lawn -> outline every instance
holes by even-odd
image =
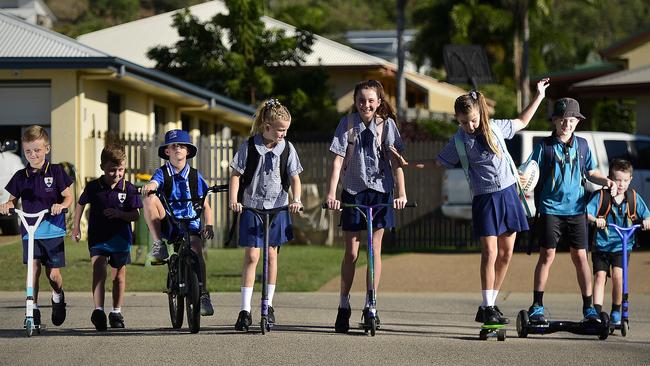
[[[316,291],[325,283],[339,274],[343,248],[335,247],[296,245],[287,245],[282,247],[279,257],[278,291]],[[240,278],[243,255],[243,249],[209,249],[207,262],[208,284],[210,292],[240,292]],[[66,291],[91,291],[91,267],[86,242],[74,243],[70,240],[66,240],[66,265],[62,271]],[[25,287],[26,268],[22,263],[22,249],[19,242],[0,246],[0,291],[22,291]],[[145,267],[140,258],[139,263],[132,263],[127,270],[127,291],[164,291],[167,266],[157,266]],[[41,289],[50,289],[43,271],[40,281]],[[366,259],[362,253],[357,265],[365,265]],[[261,274],[256,282],[256,292],[261,281]],[[132,251],[132,257],[135,261],[136,246]],[[258,273],[261,273],[261,262],[258,266]],[[107,288],[110,288],[110,281],[107,281]]]

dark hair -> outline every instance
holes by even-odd
[[[360,82],[355,86],[353,97],[353,106],[352,111],[358,113],[356,103],[356,99],[358,95],[362,89],[373,89],[377,94],[378,99],[381,103],[377,109],[376,114],[378,116],[385,120],[385,119],[390,118],[397,122],[395,110],[389,102],[385,96],[384,88],[380,82],[376,80],[368,80]]]
[[[479,129],[485,137],[489,148],[495,154],[500,155],[500,151],[497,145],[496,138],[491,132],[488,111],[488,107],[484,96],[478,91],[471,90],[470,93],[459,96],[454,103],[455,114],[464,114],[466,115],[475,110],[479,111]]]
[[[616,171],[625,172],[629,172],[631,176],[633,172],[633,167],[632,165],[628,160],[619,158],[615,158],[610,162],[609,167],[609,177],[612,178],[613,176],[613,172]]]
[[[103,148],[100,159],[102,168],[106,166],[106,164],[111,163],[118,166],[124,161],[126,160],[126,155],[123,146],[115,143],[112,143]]]

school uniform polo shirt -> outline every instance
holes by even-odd
[[[60,164],[52,164],[46,160],[42,168],[37,171],[33,172],[31,167],[29,166],[16,172],[5,188],[12,196],[21,199],[22,206],[22,210],[27,213],[37,213],[45,209],[50,209],[53,204],[63,202],[63,197],[61,194],[64,190],[73,184],[72,180],[65,172]],[[46,214],[35,233],[34,239],[46,239],[62,237],[66,235],[65,224],[65,214],[53,215]],[[24,241],[28,239],[27,233],[21,222],[22,233]],[[36,218],[27,218],[28,225],[32,225],[36,222]]]
[[[605,229],[597,229],[596,236],[596,246],[593,250],[596,252],[622,252],[622,240],[614,228],[608,227]],[[628,202],[624,200],[619,206],[612,197],[610,212],[606,218],[607,224],[615,224],[621,227],[628,227],[630,224],[625,218]],[[644,219],[650,218],[650,211],[647,206],[642,197],[637,192],[636,205],[636,210],[637,218]],[[597,191],[590,200],[587,206],[587,213],[596,218],[598,214],[598,207],[601,191]],[[628,241],[628,251],[632,251],[635,241],[634,235]]]
[[[184,168],[176,174],[175,169],[168,160],[164,165],[156,170],[151,180],[157,182],[159,191],[165,191],[163,169],[166,169],[172,179],[171,196],[166,198],[173,200],[177,200],[193,198],[199,198],[197,197],[191,197],[191,193],[188,178],[190,170],[190,165],[186,163]],[[194,217],[196,214],[191,201],[183,202],[170,203],[173,212],[171,214],[178,218]],[[197,172],[198,177],[197,186],[197,193],[199,197],[202,197],[209,187],[202,176],[200,172]],[[194,232],[200,230],[201,226],[200,217],[190,222],[189,229]]]
[[[585,189],[582,183],[583,178],[580,169],[579,153],[577,140],[574,135],[567,145],[557,138],[553,139],[554,161],[547,177],[541,176],[538,184],[542,184],[539,211],[544,214],[559,215],[573,215],[584,214],[586,205]],[[543,143],[539,143],[534,147],[531,159],[537,162],[540,168],[544,166],[545,162]],[[585,173],[598,168],[592,156],[590,149],[588,149],[585,158]]]
[[[468,170],[471,189],[474,196],[501,191],[516,183],[515,178],[510,168],[508,160],[502,152],[499,156],[489,150],[485,136],[481,133],[468,134],[460,127],[455,134],[460,136],[464,144],[466,151],[469,164]],[[448,143],[440,152],[437,159],[440,163],[448,168],[454,168],[461,162],[455,144],[453,136]],[[506,140],[512,138],[515,133],[513,126],[513,120],[507,119],[495,119],[490,121],[491,124],[500,129],[502,135]],[[495,135],[495,144],[501,149],[497,140]]]
[[[281,155],[285,148],[288,143],[289,152],[287,160],[287,172],[290,177],[300,174],[303,170],[296,151],[292,144],[284,139],[277,143],[275,147],[268,149],[264,144],[262,134],[258,134],[253,137],[256,150],[260,157],[251,182],[245,190],[241,202],[243,206],[259,209],[271,209],[288,205],[288,192],[283,190],[280,166]],[[230,167],[243,175],[248,157],[248,140],[241,144],[230,165]]]
[[[331,144],[329,150],[335,154],[343,157],[346,164],[342,173],[342,187],[349,193],[354,195],[368,189],[384,193],[390,193],[394,186],[394,179],[390,163],[390,155],[389,146],[393,145],[400,154],[403,150],[403,143],[395,122],[390,117],[384,121],[381,142],[376,141],[377,132],[374,120],[367,126],[363,123],[358,113],[354,113],[350,116],[353,120],[351,132],[349,129],[348,116],[343,116],[338,125]],[[354,149],[346,158],[346,153],[348,149],[348,133],[354,133]]]
[[[122,219],[114,218],[109,219],[104,213],[105,209],[113,208],[122,211],[132,211],[143,207],[141,200],[136,188],[130,183],[123,179],[112,188],[104,180],[103,176],[88,183],[80,197],[78,203],[82,205],[90,204],[90,211],[88,223],[88,246],[113,253],[128,252],[132,241],[131,223]]]

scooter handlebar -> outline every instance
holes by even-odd
[[[408,203],[404,206],[407,207],[411,207],[409,208],[418,207],[418,205],[416,201],[414,202],[406,202]],[[323,202],[321,205],[321,208],[324,209],[328,209],[328,205],[327,202]]]
[[[11,215],[16,213],[16,209],[14,208],[10,208],[9,210],[9,214]],[[61,213],[64,214],[68,212],[68,208],[63,208]],[[47,210],[48,212],[49,214],[49,209]]]

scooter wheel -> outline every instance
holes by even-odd
[[[376,318],[372,318],[371,320],[370,318],[370,333],[374,338],[376,331],[377,327],[376,322]]]
[[[497,332],[497,340],[500,341],[505,341],[506,337],[506,330],[504,329],[499,329]]]
[[[626,337],[627,334],[629,329],[629,324],[627,319],[626,319],[622,321],[621,326],[621,335],[624,337]]]
[[[268,324],[267,319],[263,318],[262,319],[260,324],[261,332],[264,335],[266,333]]]
[[[26,319],[25,322],[25,328],[27,337],[31,337],[33,333],[34,327],[33,320],[31,319]]]
[[[520,338],[526,338],[528,334],[528,330],[529,322],[528,313],[526,310],[522,310],[518,313],[517,317],[516,324],[517,333]]]
[[[481,330],[479,333],[479,340],[487,340],[488,336],[487,338],[488,332],[485,330]]]

